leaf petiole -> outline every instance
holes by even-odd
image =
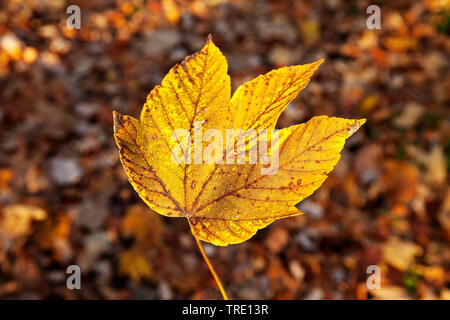
[[[219,278],[214,269],[209,259],[203,249],[202,245],[200,241],[195,235],[196,234],[192,233],[198,246],[203,257],[209,268],[209,269],[213,276],[217,284],[222,295],[224,300],[228,300],[227,294],[226,293]]]

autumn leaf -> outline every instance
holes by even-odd
[[[47,219],[43,222],[42,227],[38,230],[36,239],[41,248],[52,251],[56,261],[64,262],[71,258],[72,252],[69,239],[73,217],[69,214],[60,213],[51,219]]]
[[[242,242],[250,238],[259,229],[278,219],[301,214],[294,205],[311,194],[322,184],[339,159],[345,140],[355,132],[366,120],[350,120],[323,116],[315,117],[306,123],[281,129],[279,141],[279,171],[272,175],[262,175],[259,170],[261,165],[241,164],[176,164],[172,161],[171,153],[178,143],[171,138],[174,131],[180,128],[188,130],[192,134],[194,130],[194,121],[202,121],[203,131],[213,128],[223,131],[228,128],[253,129],[273,129],[281,113],[307,84],[313,73],[324,60],[310,64],[279,68],[240,86],[230,100],[230,79],[227,73],[227,63],[225,58],[209,38],[203,49],[172,68],[162,81],[161,85],[154,88],[149,95],[142,111],[140,120],[114,112],[114,131],[122,162],[132,185],[149,207],[162,215],[187,218],[196,237],[217,245],[227,245]]]
[[[152,215],[148,213],[148,210],[145,210],[145,206],[141,205],[130,206],[127,211],[125,216],[122,221],[121,230],[122,233],[127,236],[133,236],[135,241],[136,246],[148,247],[154,245],[158,242],[162,232],[162,224],[160,218],[156,215]]]
[[[139,247],[132,247],[121,254],[119,261],[119,270],[120,274],[126,275],[130,277],[133,282],[139,283],[143,279],[148,279],[153,275],[153,271],[152,267],[149,263],[146,251]]]
[[[24,236],[31,232],[31,225],[33,221],[39,221],[47,219],[47,213],[42,209],[38,207],[31,205],[16,204],[4,207],[0,215],[0,236],[2,233],[12,239]]]
[[[157,247],[162,231],[162,226],[160,218],[156,215],[151,215],[145,210],[145,206],[139,205],[134,205],[128,209],[122,221],[121,232],[124,236],[132,236],[134,241],[132,246],[121,253],[119,260],[119,273],[129,276],[132,281],[138,282],[142,279],[148,279],[152,277],[154,273],[150,260],[149,247]]]
[[[165,216],[186,218],[199,245],[198,239],[222,246],[243,242],[253,236],[258,230],[279,219],[300,214],[295,205],[318,189],[338,161],[345,141],[366,121],[322,116],[314,117],[308,122],[280,130],[278,142],[266,133],[274,128],[281,113],[306,85],[323,60],[308,64],[281,68],[259,76],[239,87],[231,98],[230,79],[227,73],[227,61],[210,38],[201,50],[173,67],[158,86],[151,91],[141,113],[140,120],[114,112],[114,135],[120,151],[120,158],[133,187],[150,208]],[[213,139],[196,140],[198,135],[213,130],[219,131],[219,138],[227,135],[227,129],[242,130],[231,145],[221,146],[222,154],[212,163],[202,160],[195,147],[206,151],[211,146]],[[273,165],[260,161],[253,163],[248,162],[250,150],[259,147],[256,141],[266,141],[268,158],[278,154],[278,166],[271,171],[267,168]],[[245,150],[245,163],[223,163],[239,146]],[[173,152],[182,145],[184,162],[174,162]],[[251,130],[258,132],[243,140],[238,140]],[[186,136],[179,135],[180,129],[188,132]]]

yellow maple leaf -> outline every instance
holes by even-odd
[[[274,133],[266,133],[273,130],[281,113],[306,85],[323,60],[308,64],[281,68],[259,76],[239,87],[232,97],[226,59],[210,38],[201,50],[173,67],[162,81],[161,85],[155,87],[148,96],[139,120],[114,112],[114,135],[120,151],[120,158],[133,187],[150,208],[165,216],[186,218],[199,245],[198,239],[222,246],[243,242],[275,220],[300,214],[295,205],[316,190],[324,181],[338,161],[346,138],[352,135],[365,121],[322,116],[314,117],[309,122],[280,130],[276,139]],[[266,155],[272,162],[249,162],[252,149],[261,152],[261,141],[266,143]],[[234,129],[236,134],[230,145],[222,146],[229,129]],[[228,159],[238,158],[235,150],[243,151],[244,163],[228,163]],[[202,157],[207,153],[216,161],[205,161]],[[183,161],[174,161],[174,153],[178,155]],[[276,167],[272,168],[275,157],[278,162]],[[200,135],[210,132],[206,139]]]

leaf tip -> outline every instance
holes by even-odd
[[[309,64],[309,66],[315,70],[317,70],[317,69],[321,64],[325,62],[325,59],[323,58],[321,59],[316,61]]]
[[[349,126],[347,134],[348,133],[350,135],[354,134],[366,121],[366,120],[364,117],[363,119],[359,119],[355,120],[353,124]]]
[[[313,73],[318,69],[321,64],[325,62],[325,59],[323,58],[321,59],[316,61],[309,64],[307,65],[309,66],[312,73]]]
[[[113,131],[116,132],[121,128],[123,127],[122,120],[121,122],[122,115],[114,110],[113,111]]]
[[[210,34],[208,34],[206,42],[202,50],[209,48],[216,48],[218,49],[216,45],[215,44],[212,39],[212,35]]]

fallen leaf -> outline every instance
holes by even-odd
[[[417,40],[415,38],[408,36],[393,36],[389,37],[386,37],[383,42],[383,43],[389,50],[393,51],[404,52],[410,50],[414,50],[417,48],[418,44]]]
[[[370,290],[370,292],[374,297],[375,300],[408,300],[412,299],[407,290],[401,287],[397,286],[384,286],[386,287],[382,287],[379,289],[374,289]]]
[[[412,242],[403,241],[395,238],[391,238],[388,242],[385,243],[382,249],[383,257],[386,262],[390,265],[401,271],[405,271],[413,262],[415,257],[422,253],[422,248],[416,244]]]
[[[145,251],[140,248],[134,247],[130,249],[123,252],[120,257],[119,262],[119,272],[130,277],[133,282],[138,282],[142,279],[146,279],[150,278],[153,274],[153,270],[149,262]]]
[[[14,238],[22,236],[27,235],[30,231],[31,224],[33,220],[42,220],[46,219],[47,215],[46,211],[36,206],[19,204],[15,204],[4,207],[0,216],[0,232],[1,232],[12,238]]]
[[[413,127],[415,125],[422,115],[424,110],[422,106],[414,102],[405,105],[404,109],[400,115],[394,120],[395,125],[402,128],[409,129]]]
[[[315,117],[306,123],[293,126],[280,130],[278,143],[267,143],[267,153],[269,157],[279,151],[279,164],[277,170],[262,175],[262,170],[268,168],[261,163],[230,164],[198,162],[195,153],[195,134],[215,128],[226,137],[226,129],[256,130],[273,129],[281,113],[308,83],[311,76],[323,60],[309,64],[281,68],[259,76],[239,87],[230,100],[230,79],[227,73],[227,60],[209,38],[206,45],[198,52],[172,68],[159,85],[152,90],[142,111],[140,120],[114,112],[114,131],[116,142],[120,150],[120,158],[132,185],[144,201],[155,211],[168,217],[187,217],[193,233],[198,239],[222,246],[246,241],[260,229],[278,219],[301,214],[294,205],[314,192],[324,181],[339,159],[344,143],[365,121],[321,116]],[[173,149],[187,144],[195,163],[175,163],[172,159]],[[245,146],[235,142],[235,148],[243,147],[248,151],[256,147],[256,140],[265,140],[260,130],[254,139],[246,140]],[[190,136],[183,140],[176,132],[177,128],[186,130]],[[223,147],[221,161],[235,150]],[[200,144],[204,151],[209,144],[203,140]]]
[[[174,0],[163,0],[162,3],[161,3],[164,15],[167,21],[172,24],[177,24],[180,19],[181,15],[180,10],[177,4]]]
[[[450,190],[447,190],[447,192],[443,200],[442,206],[441,207],[438,213],[438,220],[443,230],[448,234],[446,235],[450,236]]]
[[[285,248],[289,241],[289,234],[285,229],[281,228],[275,228],[270,231],[266,240],[266,246],[271,253],[277,254]]]
[[[0,170],[0,191],[2,191],[8,189],[10,186],[10,184],[13,179],[13,172],[11,169],[7,168],[3,168],[1,169]]]
[[[380,179],[379,179],[373,184],[368,193],[370,198],[374,198],[381,193],[383,193],[392,205],[399,204],[408,204],[418,197],[418,187],[420,180],[420,175],[417,167],[407,162],[389,159],[383,162],[384,171]]]
[[[442,147],[436,144],[428,153],[421,149],[414,146],[409,146],[406,150],[412,157],[426,168],[426,174],[424,178],[428,182],[433,185],[439,186],[445,182],[447,177],[447,165],[445,155]]]
[[[448,289],[444,288],[444,290],[443,288],[440,294],[440,299],[443,300],[450,300],[450,289]]]
[[[378,95],[372,95],[374,94],[366,96],[362,102],[360,107],[361,111],[366,113],[371,111],[374,108],[379,105],[379,101],[380,99]]]
[[[48,250],[52,250],[57,261],[66,261],[70,258],[72,254],[72,250],[69,238],[70,233],[72,225],[72,216],[68,214],[62,214],[55,218],[51,219],[47,219],[39,229],[37,233],[37,241],[41,248]]]
[[[417,267],[417,272],[421,275],[428,281],[431,283],[435,284],[436,286],[440,286],[444,283],[446,278],[445,271],[442,267],[438,266],[423,266],[421,265]]]
[[[162,224],[160,218],[156,215],[153,214],[140,205],[136,205],[129,208],[122,222],[122,232],[127,235],[131,235],[135,237],[137,245],[148,246],[152,245],[159,240],[162,230]]]

